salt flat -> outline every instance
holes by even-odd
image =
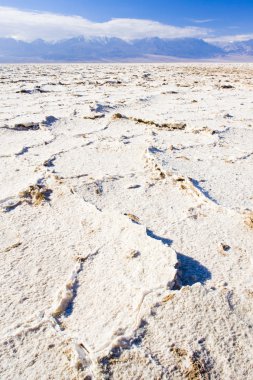
[[[253,179],[253,64],[81,64],[53,65],[4,65],[0,67],[0,136],[1,140],[0,163],[1,176],[0,219],[1,300],[0,327],[1,379],[154,379],[193,380],[210,379],[251,380],[253,371]]]

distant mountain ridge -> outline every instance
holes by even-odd
[[[156,37],[127,41],[117,38],[91,38],[77,37],[54,42],[47,42],[43,40],[37,40],[30,42],[19,41],[11,38],[0,38],[0,62],[26,62],[63,61],[69,62],[88,61],[115,61],[113,60],[122,61],[145,57],[146,56],[159,56],[195,59],[201,59],[218,57],[224,55],[224,50],[218,46],[213,45],[200,39],[192,38],[164,39]]]
[[[211,59],[238,56],[249,56],[253,57],[253,40],[243,41],[244,42],[218,43],[212,44],[200,39],[194,38],[163,39],[156,37],[126,41],[119,38],[96,37],[92,38],[76,37],[54,42],[47,42],[41,39],[30,42],[21,41],[10,38],[0,38],[0,62],[72,62],[127,61],[142,59],[146,57],[175,57],[175,58],[196,60],[201,59]]]

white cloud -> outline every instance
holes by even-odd
[[[252,39],[253,39],[253,34],[239,34],[237,35],[230,35],[215,37],[205,38],[205,41],[211,43],[229,43],[246,41]]]
[[[178,38],[191,37],[202,38],[207,37],[210,30],[205,28],[187,26],[185,27],[177,27],[160,23],[155,21],[136,19],[113,19],[109,21],[100,23],[90,21],[79,16],[68,16],[44,12],[20,10],[15,8],[5,7],[0,7],[0,37],[10,37],[26,41],[31,41],[40,38],[49,41],[53,41],[82,35],[86,37],[118,37],[127,40],[138,38],[150,37],[173,38]]]
[[[215,21],[215,19],[191,19],[192,22],[199,24],[209,23]]]

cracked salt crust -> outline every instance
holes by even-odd
[[[0,242],[1,298],[0,325],[1,379],[130,379],[189,379],[252,380],[252,310],[252,228],[245,222],[253,207],[252,184],[253,134],[252,103],[252,64],[209,65],[205,64],[130,65],[3,65],[0,69],[1,94],[0,134],[2,145],[0,156],[1,190],[0,203]],[[38,203],[20,202],[20,194],[36,184],[50,191]],[[15,130],[15,124],[38,123],[34,130]],[[185,124],[185,129],[163,130],[157,126],[164,124],[176,125]],[[35,86],[41,86],[47,93],[34,92]],[[234,88],[222,88],[229,83]]]

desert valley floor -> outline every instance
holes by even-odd
[[[79,380],[83,379],[144,380],[253,380],[253,96],[253,64],[83,64],[53,65],[0,65],[0,173],[1,179],[0,212],[1,307],[0,312],[0,379],[17,380]]]

